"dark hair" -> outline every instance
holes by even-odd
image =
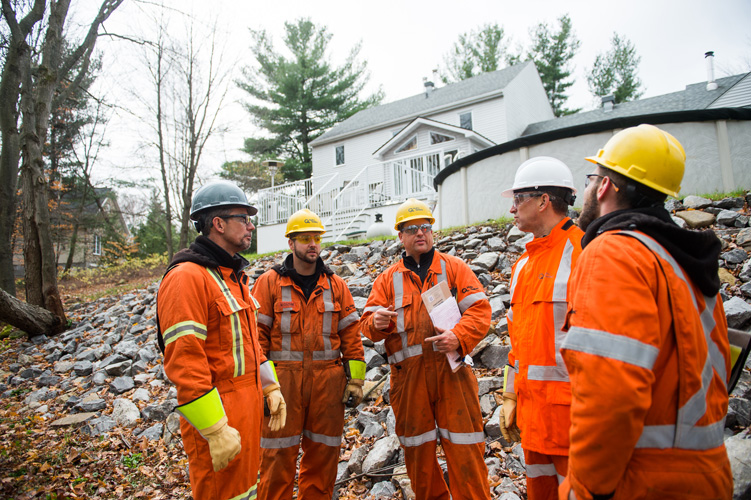
[[[573,205],[576,197],[571,189],[554,186],[541,186],[538,188],[532,188],[514,191],[514,193],[533,192],[544,193],[549,196],[552,208],[555,213],[559,215],[567,215],[569,205]]]
[[[645,208],[655,206],[662,206],[667,198],[667,195],[629,178],[620,173],[598,164],[606,173],[606,174],[618,188],[615,196],[620,205],[626,206],[630,208]]]
[[[205,236],[208,237],[213,226],[213,219],[217,217],[222,217],[230,215],[233,206],[222,206],[214,208],[208,209],[197,214],[197,218],[195,222],[196,229]]]

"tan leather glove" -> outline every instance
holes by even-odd
[[[515,393],[508,392],[504,392],[501,412],[499,414],[499,423],[502,435],[506,441],[510,444],[521,441],[519,428],[516,424],[516,415],[517,397]]]
[[[348,406],[351,407],[357,407],[362,400],[363,396],[363,390],[364,380],[358,379],[350,379],[346,385],[342,400],[342,403],[347,403],[351,396],[352,400]]]
[[[275,432],[283,428],[286,423],[286,403],[282,395],[279,385],[275,383],[267,386],[263,390],[271,416],[268,424],[271,431]]]
[[[234,428],[229,426],[227,417],[225,415],[215,424],[201,431],[201,433],[208,443],[214,471],[216,472],[226,467],[232,459],[240,453],[241,449],[241,438],[239,432]]]

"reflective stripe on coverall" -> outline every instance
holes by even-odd
[[[364,352],[359,332],[359,316],[346,283],[339,276],[321,273],[307,303],[301,288],[288,276],[283,276],[271,269],[256,280],[252,292],[260,304],[259,321],[261,345],[268,357],[275,362],[281,390],[287,405],[287,420],[284,428],[272,433],[265,424],[262,430],[261,449],[262,460],[259,499],[291,499],[301,434],[303,455],[298,480],[298,499],[330,499],[333,493],[344,421],[344,405],[341,401],[347,381],[341,359],[364,361]]]
[[[721,298],[704,296],[687,277],[683,269],[661,245],[640,231],[610,231],[597,236],[584,250],[575,269],[572,284],[573,295],[567,320],[568,333],[561,351],[570,374],[573,392],[571,441],[568,477],[559,490],[560,498],[567,498],[571,486],[580,500],[614,492],[614,499],[656,498],[729,499],[732,495],[732,476],[723,438],[724,422],[728,405],[726,385],[729,373],[729,351],[726,320]]]
[[[511,304],[507,314],[512,349],[508,356],[509,362],[517,371],[511,383],[507,380],[505,392],[515,392],[517,396],[516,416],[526,460],[528,495],[530,499],[557,498],[558,476],[551,456],[568,456],[571,391],[567,371],[559,350],[566,334],[561,331],[565,320],[568,299],[567,289],[572,270],[581,252],[581,239],[584,234],[569,218],[565,218],[553,228],[548,236],[531,240],[526,246],[526,250],[512,267]],[[564,476],[566,460],[557,460]],[[530,473],[530,464],[537,464],[536,470]],[[537,452],[535,457],[527,456],[528,452]],[[550,464],[548,468],[542,468],[542,464]]]
[[[488,477],[484,458],[485,447],[482,416],[479,405],[477,381],[470,367],[464,366],[453,374],[445,354],[434,350],[432,342],[425,342],[425,338],[436,335],[420,294],[445,279],[455,296],[463,318],[452,330],[460,342],[461,356],[468,354],[488,332],[491,314],[490,305],[476,276],[462,260],[436,252],[423,285],[416,274],[406,268],[402,259],[376,278],[363,314],[361,331],[374,342],[385,338],[385,346],[391,367],[390,400],[396,418],[396,433],[404,449],[407,472],[417,499],[449,499],[449,492],[436,457],[436,444],[439,436],[446,456],[452,499],[490,499]],[[398,315],[387,331],[377,330],[373,324],[373,311],[393,304]]]
[[[256,496],[256,483],[259,466],[260,426],[262,421],[263,399],[259,373],[259,363],[265,360],[260,350],[255,315],[257,307],[247,288],[247,276],[241,272],[240,281],[231,269],[222,267],[215,269],[207,268],[191,262],[183,262],[167,273],[159,289],[158,300],[159,319],[165,344],[164,370],[167,376],[176,386],[178,403],[183,406],[204,396],[217,387],[229,425],[240,433],[242,449],[226,468],[214,473],[207,441],[185,418],[181,418],[182,439],[189,461],[190,480],[194,498],[202,500],[253,500]]]

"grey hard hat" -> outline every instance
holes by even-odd
[[[206,209],[221,206],[240,206],[250,208],[250,215],[255,215],[258,210],[248,203],[245,193],[238,187],[234,184],[228,181],[217,181],[200,187],[193,196],[190,213],[190,217],[195,220],[195,216],[200,212]]]

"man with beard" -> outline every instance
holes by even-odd
[[[435,220],[426,204],[415,199],[409,199],[398,208],[395,226],[405,250],[401,259],[376,278],[363,313],[362,334],[375,341],[385,340],[385,346],[391,368],[390,402],[396,419],[396,433],[404,450],[407,472],[417,500],[490,499],[487,468],[484,459],[485,444],[482,415],[479,404],[477,381],[470,367],[463,365],[453,373],[447,357],[450,352],[463,358],[487,335],[491,318],[491,308],[480,282],[466,263],[456,257],[440,253],[434,249],[432,227]],[[461,313],[461,320],[450,331],[434,327],[420,295],[441,282],[445,281],[455,298]],[[450,493],[436,456],[437,441],[439,434],[448,469]]]
[[[251,291],[260,304],[258,320],[262,348],[268,358],[274,361],[288,411],[287,425],[283,430],[275,431],[264,428],[261,441],[262,457],[258,499],[292,499],[298,453],[302,434],[302,457],[300,463],[297,498],[330,500],[333,493],[344,421],[345,403],[353,408],[360,403],[365,374],[364,352],[359,331],[359,316],[346,283],[324,264],[320,257],[321,237],[326,231],[318,216],[308,209],[301,209],[289,218],[285,234],[291,253],[279,264],[259,277]]]
[[[249,263],[238,253],[249,248],[254,227],[250,219],[258,210],[249,204],[243,191],[230,182],[217,182],[201,187],[193,197],[190,216],[201,235],[186,249],[175,255],[161,283],[157,297],[159,342],[164,354],[164,371],[177,389],[183,443],[189,460],[190,481],[194,498],[204,500],[255,499],[260,456],[260,441],[264,394],[272,415],[269,424],[272,429],[284,428],[285,407],[272,362],[267,361],[260,348],[256,321],[257,305],[250,294],[247,275],[242,271]]]
[[[727,384],[730,372],[727,324],[719,291],[718,260],[721,244],[712,231],[695,232],[678,228],[664,207],[665,195],[678,196],[684,172],[685,152],[674,136],[652,125],[642,125],[617,132],[597,154],[586,159],[597,166],[588,176],[580,224],[585,233],[582,252],[571,281],[573,294],[566,320],[567,335],[561,352],[569,372],[572,389],[570,447],[568,476],[559,489],[560,499],[711,498],[730,499],[733,491],[731,469],[722,437],[728,404]]]
[[[504,372],[503,405],[499,417],[502,434],[509,443],[521,440],[527,474],[527,493],[530,500],[557,499],[559,482],[566,476],[569,439],[571,390],[567,372],[559,351],[564,335],[562,331],[569,297],[567,287],[571,273],[581,252],[582,232],[567,215],[568,207],[574,203],[576,193],[571,172],[562,161],[549,157],[535,157],[526,161],[518,168],[512,187],[501,194],[513,198],[511,212],[519,230],[533,233],[534,237],[511,269],[511,303],[507,314],[509,335],[512,347]]]

